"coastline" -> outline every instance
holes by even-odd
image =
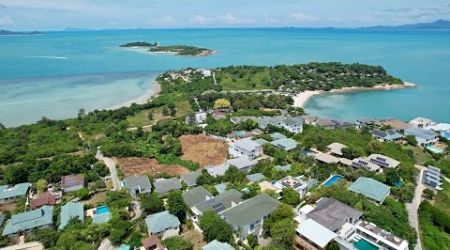
[[[296,94],[298,95],[293,96],[294,102],[293,106],[296,107],[304,108],[306,104],[313,96],[326,94],[343,93],[361,92],[370,91],[383,91],[398,90],[403,89],[416,88],[417,84],[405,81],[403,84],[391,85],[386,84],[378,85],[371,87],[346,87],[338,89],[333,89],[329,91],[320,90],[312,91],[306,91]]]
[[[139,104],[144,104],[146,103],[153,98],[159,95],[161,88],[160,84],[156,81],[156,77],[152,83],[152,84],[149,89],[148,89],[141,95],[135,98],[119,104],[108,107],[107,110],[111,110],[118,109],[122,107],[128,107],[132,104],[134,103]]]

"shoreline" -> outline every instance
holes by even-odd
[[[159,83],[157,82],[155,77],[155,79],[153,79],[152,86],[148,89],[141,95],[135,98],[122,103],[111,106],[105,109],[109,110],[113,110],[118,109],[122,107],[127,107],[132,106],[130,105],[134,103],[139,104],[144,104],[148,102],[153,98],[157,96],[158,96],[161,91],[161,87]]]
[[[386,84],[378,85],[371,87],[346,87],[338,89],[333,89],[328,91],[320,90],[310,91],[312,90],[305,91],[297,94],[293,96],[294,102],[293,106],[296,107],[304,108],[311,97],[318,95],[331,94],[342,93],[340,94],[347,93],[359,92],[374,91],[385,91],[405,89],[413,88],[417,88],[417,84],[405,81],[403,84],[391,85]]]

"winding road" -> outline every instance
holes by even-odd
[[[110,174],[112,180],[113,186],[113,190],[115,190],[116,191],[121,189],[120,181],[117,175],[116,165],[114,161],[110,158],[106,157],[101,153],[100,149],[98,149],[96,154],[96,158],[100,161],[103,161],[108,168],[109,168]]]
[[[416,165],[415,167],[420,170],[419,174],[417,178],[417,185],[415,189],[414,197],[411,203],[407,203],[406,206],[407,211],[410,225],[416,230],[418,238],[415,248],[415,250],[422,250],[422,246],[421,244],[419,227],[418,212],[419,206],[421,202],[422,198],[422,194],[425,187],[422,183],[422,178],[423,172],[426,168],[424,166]]]

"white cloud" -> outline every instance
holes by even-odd
[[[243,20],[235,16],[230,13],[227,13],[227,14],[220,16],[218,16],[218,21],[225,24],[239,24],[243,23]]]
[[[191,23],[196,24],[204,24],[208,23],[209,20],[210,19],[202,15],[197,15],[190,19]]]
[[[297,13],[293,13],[290,15],[290,19],[295,22],[306,22],[315,21],[319,20],[319,18],[315,16],[309,15],[303,12],[295,12]]]
[[[158,24],[162,26],[172,26],[177,24],[177,20],[171,15],[166,15],[164,16],[160,19],[158,20]]]
[[[0,26],[5,26],[13,24],[15,22],[8,16],[2,16],[4,17],[0,17]]]

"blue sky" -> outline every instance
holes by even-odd
[[[204,27],[274,27],[292,26],[303,27],[350,27],[393,24],[398,24],[433,21],[437,19],[450,19],[450,0],[177,0],[30,0],[0,0],[0,29],[21,30],[60,30],[68,27],[73,28],[102,29],[149,28]]]

